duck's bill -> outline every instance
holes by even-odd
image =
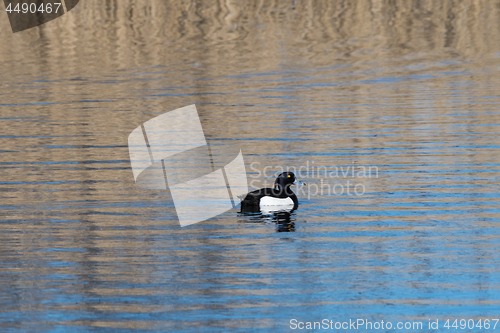
[[[305,186],[306,184],[306,183],[300,180],[296,179],[295,179],[294,183],[292,184],[297,185]]]

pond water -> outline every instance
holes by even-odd
[[[422,1],[397,6],[388,2],[281,2],[215,0],[169,3],[83,0],[72,12],[42,26],[12,35],[6,16],[0,22],[0,215],[0,331],[98,332],[103,331],[269,332],[292,331],[290,320],[343,322],[360,319],[376,322],[423,322],[422,332],[443,331],[446,319],[496,319],[500,302],[500,196],[499,192],[500,170],[500,2],[478,1],[472,4]],[[292,168],[308,185],[297,189],[301,206],[290,215],[268,216],[242,215],[236,208],[202,223],[180,228],[173,204],[163,192],[137,188],[130,165],[127,138],[133,129],[159,114],[196,103],[207,141],[239,144],[252,187],[268,186],[281,169]],[[428,329],[428,321],[439,320],[439,329]]]

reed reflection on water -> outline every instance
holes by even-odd
[[[499,304],[499,156],[500,1],[418,1],[395,4],[389,1],[317,1],[311,2],[219,1],[129,2],[85,0],[69,13],[50,23],[13,35],[6,19],[0,20],[0,106],[2,129],[0,136],[0,214],[0,331],[61,331],[82,332],[111,329],[167,331],[289,331],[289,319],[308,320],[360,318],[389,321],[465,318],[495,318]],[[318,166],[377,166],[380,177],[356,179],[367,189],[363,195],[320,195],[300,197],[299,209],[290,214],[245,216],[234,209],[212,220],[180,229],[173,206],[164,193],[138,189],[134,184],[127,148],[127,135],[136,127],[161,113],[196,103],[208,142],[238,142],[249,166],[256,161],[262,166],[301,166],[312,160]],[[308,173],[306,183],[319,184],[323,177]],[[262,176],[261,185],[274,179]]]

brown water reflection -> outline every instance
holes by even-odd
[[[6,15],[0,22],[0,123],[0,191],[2,195],[0,234],[0,325],[3,331],[65,330],[74,332],[114,328],[175,331],[288,331],[290,319],[307,320],[360,318],[397,321],[496,316],[500,295],[498,291],[499,155],[500,1],[407,2],[261,1],[127,2],[82,0],[76,8],[56,21],[12,35]],[[367,189],[363,196],[302,195],[300,209],[284,219],[241,216],[235,210],[201,224],[180,229],[172,206],[162,193],[137,189],[134,183],[127,148],[127,135],[141,123],[171,109],[196,103],[209,141],[234,141],[242,147],[249,175],[257,187],[271,181],[278,166],[302,166],[313,161],[317,167],[377,166],[380,177],[353,179]],[[344,184],[348,179],[330,179],[310,173],[305,175],[308,183],[337,182]],[[257,176],[267,166],[273,166],[268,174]]]

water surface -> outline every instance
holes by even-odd
[[[120,3],[87,0],[62,18],[22,33],[12,34],[7,20],[0,21],[0,199],[0,326],[2,331],[164,331],[217,332],[290,331],[290,319],[305,321],[364,319],[375,321],[415,321],[496,318],[500,304],[499,201],[500,141],[500,3],[491,1],[433,3],[422,1],[396,6],[387,2],[248,2],[244,5],[233,1]],[[137,189],[130,166],[126,137],[135,128],[160,113],[196,103],[208,142],[235,142],[242,148],[249,178],[256,187],[272,182],[280,167],[303,167],[303,179],[310,185],[363,185],[364,195],[317,193],[310,188],[300,193],[300,208],[290,216],[266,217],[240,215],[236,209],[202,223],[181,229],[173,205],[162,192]],[[327,176],[313,167],[331,170],[370,167],[379,172],[371,177]]]

